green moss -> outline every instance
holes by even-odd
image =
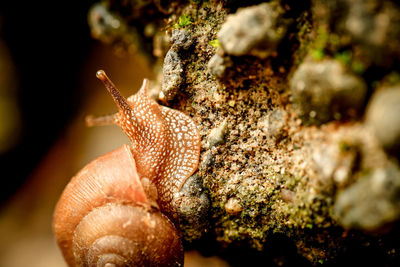
[[[221,46],[221,45],[218,39],[214,39],[214,40],[209,41],[209,44],[214,47],[216,48]]]
[[[358,74],[362,74],[365,70],[365,66],[363,62],[354,57],[352,51],[348,50],[344,50],[346,51],[339,52],[335,54],[335,59],[342,63],[345,66],[352,70],[354,73]]]
[[[323,49],[314,49],[312,50],[311,51],[311,55],[315,61],[316,59],[317,61],[322,59],[324,57],[324,53]]]
[[[189,15],[182,14],[179,18],[178,21],[179,22],[174,25],[175,28],[182,28],[187,26],[191,24],[192,22],[192,17]]]
[[[320,60],[324,57],[325,53],[325,48],[327,45],[329,36],[327,31],[322,27],[320,27],[317,31],[317,37],[314,42],[312,46],[311,55],[315,60]]]
[[[342,63],[343,65],[348,66],[350,63],[352,59],[352,52],[350,50],[346,50],[342,52],[340,52],[335,54],[335,59]]]
[[[364,63],[361,61],[357,60],[353,60],[352,65],[352,67],[351,65],[353,71],[358,74],[362,74],[365,70],[366,69]]]

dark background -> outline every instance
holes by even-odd
[[[1,175],[3,182],[0,191],[0,200],[3,206],[12,194],[21,186],[49,148],[63,131],[83,101],[87,92],[80,92],[78,85],[79,72],[87,54],[94,42],[91,38],[86,18],[88,10],[95,1],[0,1],[0,34],[9,49],[15,67],[18,80],[18,101],[22,119],[21,136],[18,143],[6,153],[0,155],[0,163]]]

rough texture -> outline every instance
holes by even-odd
[[[227,54],[237,56],[248,55],[252,55],[264,58],[276,52],[276,48],[282,38],[286,32],[288,21],[283,20],[282,16],[283,10],[280,6],[275,3],[264,3],[257,6],[241,9],[238,10],[236,14],[228,16],[226,21],[222,26],[218,34],[218,38],[220,41],[223,48]]]
[[[226,134],[228,125],[227,120],[223,120],[216,128],[213,128],[210,132],[209,136],[207,138],[207,145],[210,149],[211,148],[219,144],[221,144],[224,142],[224,138]]]
[[[210,203],[207,192],[204,189],[201,177],[196,174],[188,178],[181,190],[174,197],[174,205],[176,208],[179,215],[180,227],[186,241],[191,242],[198,239],[208,231],[210,226],[209,217],[209,213]]]
[[[164,101],[170,101],[174,99],[184,81],[184,75],[183,77],[184,67],[184,63],[182,59],[181,60],[181,55],[185,50],[189,49],[193,42],[191,34],[184,30],[178,30],[176,29],[172,31],[171,42],[171,47],[165,56],[163,67],[163,80],[160,95],[160,99]]]
[[[206,253],[217,251],[234,265],[256,265],[257,256],[270,266],[294,263],[344,265],[370,263],[397,266],[399,243],[389,233],[397,233],[399,229],[395,222],[399,219],[396,190],[367,195],[349,197],[352,190],[362,190],[377,172],[386,173],[384,185],[391,183],[397,184],[398,177],[390,173],[398,167],[398,149],[389,155],[363,121],[365,107],[376,90],[384,85],[390,87],[399,82],[398,31],[398,5],[393,1],[342,1],[304,1],[301,6],[294,1],[275,1],[249,6],[253,3],[236,1],[194,2],[181,2],[174,13],[152,18],[158,23],[167,22],[158,30],[172,37],[177,29],[189,33],[193,41],[187,50],[175,50],[173,43],[165,47],[160,43],[153,48],[158,56],[155,69],[166,60],[173,63],[164,65],[168,70],[179,69],[179,85],[173,87],[173,99],[167,104],[181,110],[193,117],[201,136],[201,159],[197,173],[210,199],[210,228],[206,235],[198,235],[202,240],[190,240],[192,246]],[[374,29],[385,29],[391,34],[375,36],[362,31],[356,34],[355,27],[346,29],[344,21],[353,20],[367,30],[372,24]],[[226,119],[224,140],[210,147],[210,134]],[[360,230],[389,231],[387,235],[375,236],[353,230],[356,225]],[[373,199],[387,205],[388,209],[378,209],[373,205],[365,205]],[[165,57],[168,51],[175,51],[180,60],[170,60],[171,54]],[[185,44],[185,34],[180,38],[173,37],[174,42]],[[371,45],[370,38],[378,38],[383,45]],[[374,219],[362,218],[367,212],[376,213]],[[183,231],[192,231],[189,221]],[[175,80],[163,80],[164,87]],[[215,131],[211,136],[222,136],[220,131]]]
[[[165,99],[166,101],[170,101],[174,98],[183,82],[184,81],[183,76],[183,64],[181,59],[177,52],[171,49],[167,53],[164,60],[162,89],[160,97],[161,99]]]
[[[103,71],[98,71],[97,76],[104,84],[111,95],[118,108],[118,112],[114,116],[114,123],[120,126],[131,142],[133,155],[138,174],[141,179],[147,178],[157,187],[157,202],[162,212],[166,215],[173,221],[178,221],[172,201],[175,194],[181,189],[188,177],[194,173],[199,163],[200,137],[195,125],[191,118],[179,111],[159,105],[147,95],[149,81],[145,79],[142,86],[138,92],[127,99],[124,98]]]

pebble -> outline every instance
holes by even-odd
[[[207,145],[210,149],[211,148],[219,144],[220,144],[224,143],[225,139],[225,135],[227,131],[227,128],[228,124],[226,119],[221,123],[217,126],[218,127],[213,128],[208,136],[207,141]]]
[[[184,80],[183,75],[183,64],[182,60],[176,51],[170,49],[167,53],[164,59],[163,73],[163,77],[161,90],[159,98],[165,101],[171,101],[176,95],[178,91]]]
[[[220,78],[224,77],[228,68],[233,66],[233,63],[230,57],[222,56],[217,53],[213,56],[212,56],[210,60],[209,59],[208,68],[209,72],[213,75]]]
[[[171,39],[172,45],[168,51],[164,59],[163,72],[163,78],[162,82],[161,91],[159,95],[160,100],[168,102],[173,100],[177,94],[181,86],[184,82],[184,62],[181,55],[182,51],[189,49],[193,43],[193,39],[190,33],[184,30],[179,30],[175,29],[172,33]]]
[[[243,209],[243,208],[240,203],[240,200],[237,198],[236,197],[232,197],[226,202],[225,207],[226,212],[231,215],[236,215],[240,213]]]
[[[372,130],[383,147],[389,152],[399,153],[400,149],[400,85],[383,89],[378,91],[373,95],[367,108],[366,117],[366,123]]]
[[[324,60],[319,62],[311,61],[302,63],[295,72],[290,82],[292,96],[293,106],[305,125],[319,125],[334,119],[340,119],[344,117],[356,117],[364,103],[367,88],[364,82],[356,76],[350,73],[346,72],[345,68],[336,60]]]
[[[400,169],[394,164],[390,164],[386,167],[373,170],[359,178],[359,180],[343,191],[337,198],[334,207],[334,214],[342,225],[347,228],[351,228],[360,229],[373,232],[378,230],[395,221],[400,218]]]
[[[250,55],[257,56],[261,58],[265,58],[276,52],[276,48],[286,32],[290,21],[282,18],[283,10],[276,2],[273,3],[265,3],[258,5],[245,8],[241,8],[234,14],[228,16],[226,21],[222,26],[218,34],[218,38],[224,51],[230,55],[237,56]]]
[[[190,47],[193,43],[193,39],[190,33],[185,30],[180,30],[176,29],[172,31],[171,39],[172,45],[172,47],[176,50],[186,50],[190,48]]]
[[[201,176],[195,174],[187,179],[180,192],[175,195],[173,203],[178,213],[181,229],[186,240],[189,241],[200,238],[207,230],[209,226],[209,217],[210,201],[207,194],[204,189]]]

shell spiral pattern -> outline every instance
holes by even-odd
[[[89,125],[113,123],[119,125],[131,140],[132,146],[125,145],[92,161],[75,176],[66,187],[56,207],[53,222],[53,230],[64,257],[70,266],[183,266],[183,250],[180,233],[176,226],[178,221],[172,202],[175,193],[179,191],[188,177],[197,169],[200,149],[200,138],[196,126],[190,117],[176,110],[160,106],[147,95],[148,81],[145,80],[139,92],[127,99],[122,96],[103,71],[98,71],[97,76],[105,85],[118,107],[119,112],[111,116],[93,119],[89,118]]]

